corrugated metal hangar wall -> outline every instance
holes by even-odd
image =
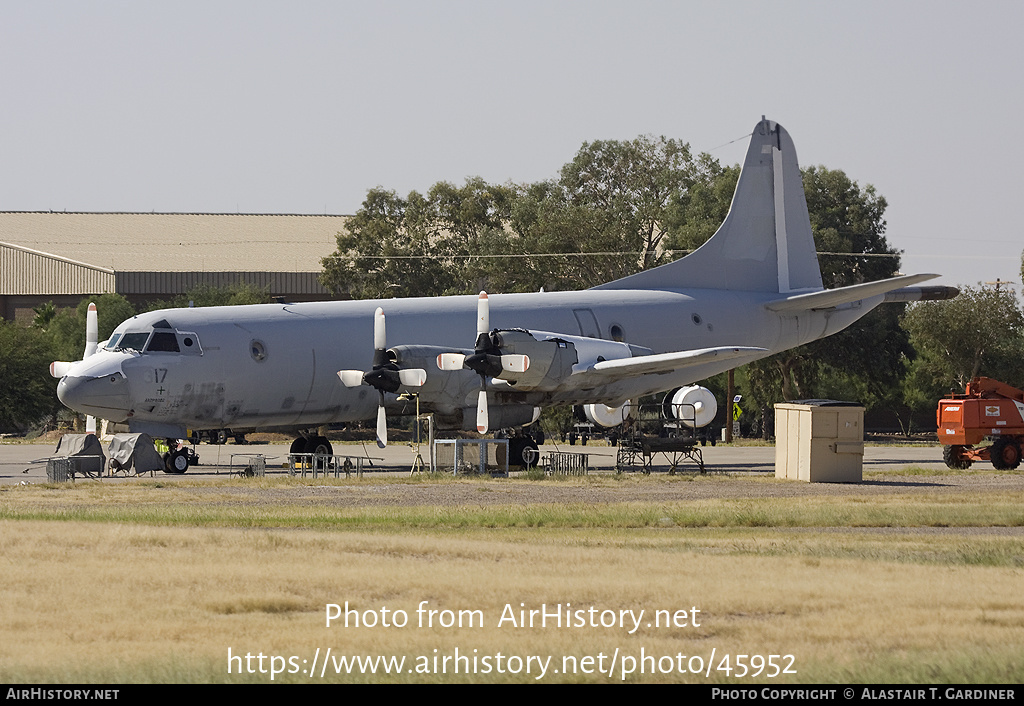
[[[327,300],[331,295],[319,284],[320,260],[335,251],[337,233],[344,229],[346,216],[222,214],[183,214],[0,212],[0,316],[9,320],[31,321],[33,308],[50,300],[59,307],[74,306],[85,296],[117,292],[136,304],[180,295],[198,285],[223,286],[243,282],[270,290],[271,295],[291,301]]]

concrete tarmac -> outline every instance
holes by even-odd
[[[197,445],[201,464],[189,468],[186,474],[178,475],[156,472],[156,476],[164,480],[185,479],[218,479],[243,471],[255,454],[264,456],[268,475],[287,474],[289,444],[259,444],[239,445]],[[0,447],[0,485],[46,482],[46,460],[54,456],[54,445],[49,443],[2,443]],[[775,449],[770,446],[720,445],[700,447],[707,473],[754,473],[773,474],[775,469]],[[941,446],[866,446],[864,457],[864,471],[898,472],[910,466],[940,472],[945,470]],[[357,457],[363,457],[364,471],[369,474],[408,475],[417,455],[411,445],[396,443],[379,450],[374,443],[355,444],[335,442],[335,455],[347,455],[355,467]],[[542,455],[555,451],[587,454],[587,465],[591,473],[610,473],[614,471],[617,449],[606,444],[575,446],[546,444],[541,449]],[[663,455],[656,455],[653,460],[653,472],[668,472],[672,460]],[[686,473],[698,473],[698,467],[690,459],[681,459],[676,471]],[[102,478],[105,482],[131,482],[135,474]],[[422,458],[429,464],[428,450],[425,444],[421,447]],[[979,464],[979,468],[988,469],[988,464]]]

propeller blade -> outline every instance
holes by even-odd
[[[364,373],[358,370],[342,370],[337,373],[343,384],[347,387],[357,387],[362,385]]]
[[[399,369],[399,377],[402,385],[410,387],[419,387],[426,383],[426,371],[422,369]]]
[[[457,353],[444,353],[437,356],[437,365],[440,370],[449,371],[460,370],[464,367],[465,355]]]
[[[72,363],[65,361],[55,361],[50,364],[50,372],[51,376],[58,379],[62,378],[67,374]]]
[[[383,392],[381,395],[381,403],[378,408],[377,417],[377,425],[376,429],[377,443],[378,447],[384,449],[387,445],[387,423],[385,409],[383,405]]]
[[[97,309],[95,303],[89,303],[87,314],[86,339],[86,344],[83,356],[83,360],[88,358],[96,352],[98,343],[98,322]]]
[[[477,323],[477,334],[488,333],[490,329],[489,320],[489,307],[488,296],[485,291],[481,291],[478,300]]]
[[[483,434],[488,432],[488,415],[487,396],[485,390],[481,390],[478,395],[477,416],[477,428],[478,432]]]
[[[525,355],[502,354],[501,359],[502,369],[509,372],[524,373],[529,368],[529,357]]]
[[[387,349],[386,340],[385,317],[383,309],[379,307],[375,310],[374,317],[374,347],[375,351],[383,351]]]

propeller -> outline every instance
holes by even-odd
[[[487,377],[499,377],[504,372],[524,373],[529,368],[529,358],[525,355],[503,354],[501,350],[502,342],[500,334],[497,330],[490,331],[489,301],[486,291],[481,291],[478,298],[477,313],[477,336],[473,354],[469,356],[459,353],[445,353],[438,356],[437,363],[440,370],[456,370],[467,368],[476,371],[480,377],[480,387],[477,404],[477,429],[479,433],[487,433],[489,426],[486,389]]]
[[[95,303],[90,302],[87,312],[86,331],[86,342],[82,360],[86,359],[95,353],[98,347],[98,317]],[[67,374],[74,363],[66,361],[53,361],[50,366],[50,374],[55,378],[61,379]],[[86,433],[96,433],[96,418],[90,415],[86,417]]]
[[[422,369],[401,369],[389,356],[387,351],[385,314],[380,306],[374,312],[374,352],[371,370],[366,372],[357,370],[342,370],[337,373],[345,387],[355,387],[366,384],[378,390],[379,398],[376,433],[378,448],[384,448],[387,444],[387,424],[384,404],[386,392],[396,393],[401,386],[412,387],[422,386],[426,380],[426,371]]]

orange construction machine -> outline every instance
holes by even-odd
[[[955,469],[967,469],[975,461],[990,461],[997,470],[1011,470],[1019,467],[1024,440],[1024,391],[989,378],[978,377],[970,380],[965,393],[940,400],[937,411],[937,428],[939,441],[944,445],[943,458],[948,467]],[[992,440],[991,446],[975,447],[987,438]]]

